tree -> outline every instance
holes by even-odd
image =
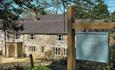
[[[104,19],[104,18],[109,16],[109,11],[107,9],[107,5],[105,4],[104,3],[102,0],[78,0],[74,3],[77,3],[75,4],[76,6],[75,7],[76,11],[75,16],[76,14],[76,18],[81,19]],[[97,15],[97,13],[98,13],[98,14]]]
[[[114,23],[115,22],[115,11],[111,13],[111,19]]]
[[[39,7],[39,3],[38,5],[33,3],[35,1],[33,0],[0,0],[0,14],[1,12],[0,17],[0,21],[1,19],[0,24],[0,28],[4,31],[16,31],[23,30],[23,26],[17,23],[17,21],[20,17],[24,10],[25,11],[26,10],[31,11],[36,14],[37,17],[37,14],[43,14],[43,15],[47,13],[43,10],[45,9],[40,6]]]
[[[91,12],[92,14],[92,18],[97,19],[105,19],[109,17],[109,12],[107,8],[107,6],[108,5],[104,4],[104,2],[101,2],[99,3],[93,7]]]

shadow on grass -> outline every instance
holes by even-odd
[[[50,65],[47,66],[36,66],[34,69],[31,69],[31,66],[29,65],[28,67],[27,65],[22,65],[22,64],[20,64],[12,67],[12,66],[4,69],[0,69],[0,70],[67,70],[67,59],[54,60]],[[103,64],[103,63],[97,63],[97,62],[81,61],[81,60],[78,60],[76,61],[77,64],[76,64],[76,70],[108,70],[105,68],[106,64]],[[105,68],[105,69],[104,69]]]
[[[76,60],[76,64],[77,62],[76,66],[76,70],[108,70],[104,67],[106,67],[106,64],[94,62],[86,61]],[[67,59],[59,59],[61,60],[56,60],[52,62],[53,63],[48,66],[51,70],[67,70]]]
[[[59,59],[61,60],[56,60],[51,63],[48,67],[52,70],[67,70],[67,60],[65,59]]]

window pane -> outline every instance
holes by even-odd
[[[60,48],[58,48],[58,55],[60,55]]]
[[[30,39],[35,39],[35,34],[30,34]]]
[[[35,51],[35,46],[32,46],[32,48],[33,50],[31,51]]]
[[[63,40],[63,35],[58,35],[58,40]]]
[[[66,55],[67,50],[65,48],[64,51],[64,55]]]
[[[57,54],[57,48],[55,48],[56,50],[56,56]]]
[[[42,48],[41,51],[43,54],[44,52],[44,46],[40,47]]]
[[[29,51],[32,51],[32,47],[30,45],[29,47]]]

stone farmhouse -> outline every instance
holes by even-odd
[[[3,35],[0,35],[3,54],[4,56],[11,57],[16,57],[14,58],[21,57],[28,57],[30,53],[31,55],[32,53],[35,58],[41,57],[39,58],[44,57],[50,57],[50,58],[52,57],[56,59],[57,57],[61,58],[66,57],[67,53],[67,35],[66,37],[67,30],[65,29],[66,25],[64,24],[63,15],[47,15],[43,16],[39,16],[39,20],[38,20],[34,17],[30,17],[23,19],[19,19],[19,21],[18,22],[24,25],[24,30],[19,32],[17,36],[11,34],[11,35],[6,36],[6,43],[4,40],[4,35],[2,31],[1,34]],[[6,49],[5,51],[4,43],[6,45]],[[6,56],[5,54],[6,51]]]
[[[32,16],[23,19],[19,19],[18,22],[24,25],[24,30],[19,32],[16,36],[11,34],[11,35],[6,36],[6,41],[5,43],[4,37],[5,37],[3,32],[1,30],[0,33],[0,45],[3,55],[9,57],[16,57],[14,58],[23,57],[27,57],[30,55],[28,54],[33,54],[34,58],[45,58],[43,57],[54,59],[64,58],[67,57],[67,25],[67,21],[64,21],[64,16],[62,15],[42,15],[44,16],[40,16],[39,15],[38,20],[34,17],[30,17]],[[76,22],[83,23],[88,23],[89,21],[90,20],[86,20],[80,21],[82,20],[76,20]],[[113,41],[109,41],[112,42],[109,44],[114,44],[114,42]],[[104,22],[102,21],[94,21],[98,23],[99,22]],[[93,30],[84,30],[87,31],[95,31]],[[79,31],[85,31],[83,30],[76,30]],[[5,49],[5,44],[6,46],[6,51]],[[101,31],[105,31],[103,30],[98,30]],[[112,36],[111,39],[113,39]],[[6,52],[6,55],[5,53]]]

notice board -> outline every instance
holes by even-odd
[[[76,33],[76,38],[75,36],[76,40],[76,59],[83,60],[96,61],[97,62],[108,63],[108,57],[109,59],[108,50],[108,33],[106,32],[79,32],[81,33]]]

